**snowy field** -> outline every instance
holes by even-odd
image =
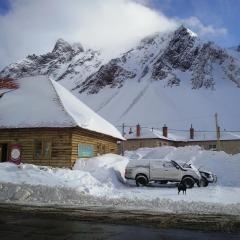
[[[130,152],[126,152],[125,157],[109,154],[87,160],[78,160],[75,165],[73,170],[37,166],[28,164],[24,164],[17,166],[10,163],[0,163],[0,202],[9,202],[38,205],[46,204],[49,205],[58,205],[86,207],[90,206],[114,208],[115,209],[131,209],[161,212],[188,213],[218,213],[240,215],[240,154],[234,155],[229,155],[223,152],[204,151],[196,147],[189,147],[178,148],[170,147],[162,147],[153,149],[145,148]],[[140,188],[136,187],[133,183],[125,180],[124,175],[125,167],[131,159],[140,159],[147,158],[151,159],[158,158],[169,160],[184,161],[188,161],[203,169],[211,171],[218,176],[218,182],[215,184],[211,184],[206,188],[195,187],[187,190],[187,195],[178,195],[177,190],[174,184],[168,184],[164,186],[152,186]]]

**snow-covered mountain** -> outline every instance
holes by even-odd
[[[240,61],[232,56],[225,50],[210,42],[206,43],[201,42],[194,33],[182,26],[172,34],[164,36],[155,35],[142,40],[140,44],[135,48],[125,53],[119,58],[111,60],[109,63],[101,67],[98,71],[87,78],[85,82],[79,85],[80,92],[96,93],[102,88],[108,85],[112,87],[116,86],[121,87],[126,80],[133,79],[140,81],[146,77],[152,81],[167,80],[167,85],[171,87],[174,85],[180,85],[181,81],[178,75],[178,71],[191,73],[191,84],[193,89],[206,88],[214,89],[217,80],[214,73],[216,65],[221,70],[223,75],[233,81],[240,88]]]
[[[182,128],[188,128],[192,122],[197,129],[212,129],[214,125],[213,116],[215,112],[219,112],[221,127],[229,129],[239,129],[240,113],[236,105],[240,100],[240,53],[237,48],[231,49],[224,49],[211,42],[202,42],[195,33],[182,26],[174,32],[166,34],[155,34],[144,39],[134,48],[122,54],[117,58],[108,60],[104,59],[100,51],[86,50],[80,45],[72,45],[62,40],[58,40],[52,52],[40,56],[32,55],[21,61],[4,68],[0,73],[1,77],[19,77],[46,73],[61,83],[101,115],[116,124],[124,123],[133,124],[140,123],[149,126],[161,126],[165,123],[171,127]]]
[[[102,57],[100,51],[92,50],[90,49],[84,50],[80,43],[70,44],[62,39],[58,39],[52,51],[43,55],[37,56],[35,54],[27,56],[26,58],[16,63],[11,64],[5,68],[0,72],[0,76],[5,77],[11,77],[16,78],[32,76],[41,74],[48,75],[57,81],[61,81],[61,83],[69,88],[73,88],[81,82],[85,80],[88,76],[95,72],[104,62]]]

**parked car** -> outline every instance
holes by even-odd
[[[172,160],[173,161],[157,160],[142,159],[138,160],[133,160],[129,162],[125,170],[125,179],[132,179],[136,181],[136,186],[145,186],[152,182],[166,183],[171,182],[181,182],[181,181],[185,184],[187,188],[192,188],[195,184],[200,185],[202,177],[198,169],[193,166],[185,168],[176,162]]]

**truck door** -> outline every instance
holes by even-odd
[[[169,180],[176,181],[180,179],[181,171],[176,168],[171,162],[164,162],[163,165],[162,177],[167,180]]]
[[[163,163],[162,161],[152,160],[154,161],[150,161],[150,179],[153,180],[160,180],[162,179]]]

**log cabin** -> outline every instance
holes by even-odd
[[[20,162],[57,167],[72,167],[78,158],[87,158],[106,153],[117,153],[117,142],[124,139],[118,130],[112,125],[92,110],[62,86],[56,82],[45,76],[35,76],[15,80],[11,79],[2,79],[0,82],[0,162],[10,161],[19,164]]]

